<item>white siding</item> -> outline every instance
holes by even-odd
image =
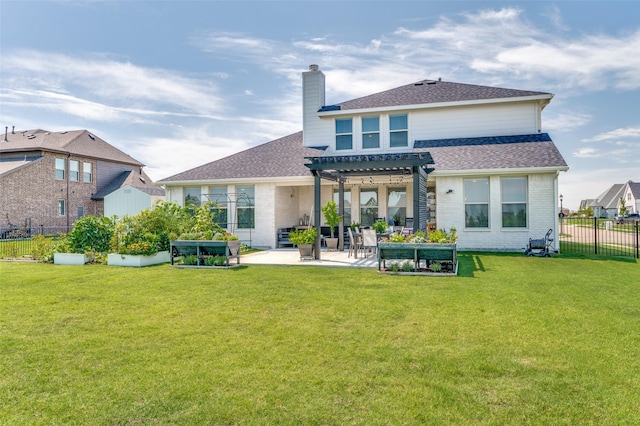
[[[105,196],[104,201],[104,216],[107,217],[117,216],[122,217],[126,215],[134,215],[145,209],[148,209],[152,207],[152,200],[150,195],[135,188],[130,186],[125,186]]]
[[[437,227],[448,230],[452,227],[456,228],[459,235],[458,246],[460,250],[481,250],[524,251],[530,238],[543,238],[549,229],[553,229],[553,238],[557,245],[557,220],[554,213],[558,209],[554,204],[557,191],[557,181],[555,173],[527,175],[528,185],[528,228],[501,228],[501,176],[494,175],[490,177],[489,229],[465,229],[463,183],[463,177],[436,177],[436,203]],[[453,189],[453,193],[446,194],[449,189]]]
[[[443,108],[427,110],[410,114],[410,141],[447,138],[494,136],[525,134],[532,134],[538,132],[536,103],[518,103],[450,108]]]

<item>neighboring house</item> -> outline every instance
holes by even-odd
[[[625,205],[629,214],[634,213],[640,213],[640,182],[636,182],[628,181],[624,186],[623,193],[621,198],[625,200]]]
[[[619,202],[622,196],[625,184],[615,184],[594,199],[590,199],[582,200],[580,204],[580,210],[584,211],[591,207],[594,217],[603,218],[613,218],[618,214]]]
[[[621,200],[625,200],[625,204],[628,213],[636,213],[640,212],[640,183],[629,181],[627,183],[621,184],[614,184],[594,199],[586,199],[581,201],[580,206],[580,210],[592,209],[594,217],[603,218],[615,218],[619,213],[621,205]]]
[[[548,134],[542,133],[541,112],[554,96],[549,93],[508,89],[430,80],[426,80],[334,105],[325,104],[325,75],[314,64],[303,75],[303,131],[278,139],[169,177],[158,182],[165,187],[167,200],[183,204],[188,201],[218,201],[225,224],[244,240],[255,246],[276,247],[278,228],[297,226],[310,216],[312,224],[324,225],[319,208],[331,199],[336,200],[345,215],[345,223],[358,222],[366,227],[379,217],[399,227],[457,229],[459,249],[524,250],[530,238],[541,238],[551,228],[557,235],[558,173],[569,168]]]
[[[34,228],[43,227],[64,229],[72,225],[77,218],[84,215],[101,215],[111,211],[122,213],[137,213],[142,208],[150,208],[153,200],[164,197],[164,190],[157,187],[143,171],[143,164],[86,130],[51,132],[43,130],[15,131],[9,132],[7,127],[4,137],[0,142],[0,226],[4,229],[11,226]],[[123,200],[115,195],[113,204],[109,207],[107,200],[108,194],[114,194],[121,189],[135,188],[135,192],[142,194],[137,201]]]

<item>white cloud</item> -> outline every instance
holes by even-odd
[[[620,128],[610,131],[599,134],[591,138],[583,139],[582,142],[594,142],[609,141],[627,138],[635,138],[640,139],[640,127],[628,127],[626,128]]]
[[[555,116],[545,117],[543,124],[544,130],[568,131],[585,125],[592,120],[592,116],[588,114],[566,112],[568,113],[561,113]]]
[[[600,155],[599,151],[593,148],[581,148],[573,152],[573,156],[579,158],[598,158]]]

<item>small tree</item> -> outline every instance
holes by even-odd
[[[626,206],[626,202],[625,202],[624,198],[620,198],[620,204],[619,211],[619,215],[624,217],[624,216],[628,215],[628,210]]]
[[[335,229],[339,224],[342,219],[342,215],[338,215],[337,208],[337,204],[333,201],[328,201],[321,209],[325,218],[326,224],[330,227],[331,233],[331,238],[333,238]]]
[[[61,245],[65,250],[69,249],[71,253],[108,252],[110,241],[114,231],[114,224],[112,220],[103,216],[97,217],[89,215],[82,217],[75,222],[73,228],[65,237],[65,244]]]

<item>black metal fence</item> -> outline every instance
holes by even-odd
[[[593,254],[607,256],[622,256],[640,258],[640,221],[628,221],[624,223],[618,224],[612,219],[584,218],[578,218],[564,217],[559,220],[560,244],[560,251],[564,253],[576,253]]]
[[[36,237],[43,236],[50,240],[55,238],[69,231],[71,228],[66,226],[56,227],[46,227],[42,226],[33,228],[10,226],[12,227],[0,227],[0,259],[13,258],[22,258],[32,256],[42,249],[36,245]]]

